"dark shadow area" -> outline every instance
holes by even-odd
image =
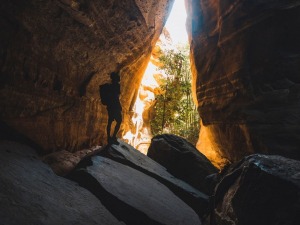
[[[5,140],[12,141],[27,145],[31,147],[36,150],[38,154],[42,154],[42,147],[27,137],[23,134],[16,130],[11,127],[4,122],[0,120],[0,140]]]
[[[78,90],[79,92],[80,97],[82,97],[86,95],[86,89],[91,80],[94,76],[97,73],[95,72],[91,72],[85,79],[81,84]]]

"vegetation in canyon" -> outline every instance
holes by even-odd
[[[199,131],[199,117],[194,103],[192,98],[191,83],[191,74],[189,56],[189,45],[182,45],[174,49],[162,50],[159,60],[161,64],[160,69],[165,75],[160,78],[162,94],[157,96],[154,111],[154,118],[151,122],[151,128],[154,135],[165,133],[170,133],[182,136],[194,144],[197,142]]]

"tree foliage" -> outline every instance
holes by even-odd
[[[161,56],[159,59],[162,65],[160,69],[164,72],[165,76],[161,80],[162,84],[160,88],[163,90],[163,94],[157,96],[154,108],[154,118],[151,122],[151,129],[154,135],[165,133],[172,133],[184,137],[192,143],[195,144],[198,138],[199,130],[199,117],[195,106],[192,99],[191,84],[191,74],[188,51],[188,46],[187,46],[176,49],[168,50],[161,52]]]

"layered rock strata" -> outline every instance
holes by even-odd
[[[71,151],[99,144],[105,139],[105,128],[107,117],[105,107],[99,103],[98,86],[109,81],[109,73],[116,70],[121,70],[121,102],[123,106],[124,122],[128,119],[128,114],[134,102],[136,93],[144,70],[148,62],[152,50],[161,32],[173,0],[153,1],[127,0],[123,1],[59,0],[50,1],[26,0],[17,1],[3,0],[0,7],[1,30],[0,45],[0,65],[1,69],[0,82],[0,120],[40,146],[44,152],[48,152],[59,149],[66,149]]]
[[[186,0],[189,15],[188,22],[189,37],[191,45],[192,70],[196,80],[196,90],[198,102],[198,109],[203,123],[198,148],[218,163],[224,163],[223,158],[235,162],[244,156],[255,152],[280,154],[289,157],[300,159],[299,149],[300,143],[300,78],[299,74],[300,68],[300,0],[279,1],[273,0],[262,1],[216,0]],[[209,137],[210,141],[204,140]]]

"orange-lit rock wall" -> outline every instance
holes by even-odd
[[[189,17],[187,22],[191,47],[193,72],[196,77],[196,91],[198,103],[198,109],[203,122],[198,148],[216,162],[223,163],[227,160],[234,162],[246,155],[257,152],[272,154],[278,154],[293,158],[300,159],[300,51],[300,0],[277,1],[273,0],[260,1],[244,0],[186,0]]]
[[[172,42],[170,36],[169,32],[164,28],[162,33],[158,41],[152,51],[150,60],[148,64],[139,87],[137,95],[136,100],[129,115],[131,115],[131,119],[129,123],[126,123],[127,126],[124,126],[123,135],[123,139],[141,152],[147,155],[148,147],[150,146],[152,137],[151,126],[150,121],[156,117],[153,114],[153,108],[156,102],[156,95],[162,94],[162,90],[160,88],[160,81],[163,76],[162,71],[159,71],[159,66],[161,66],[159,60],[161,48],[170,47]]]
[[[0,8],[1,29],[0,46],[0,65],[1,69],[0,82],[0,122],[24,135],[42,148],[44,152],[54,151],[58,149],[65,149],[72,151],[89,146],[103,144],[106,139],[105,129],[107,117],[105,107],[100,104],[98,90],[99,85],[109,81],[109,73],[121,68],[121,101],[123,108],[124,124],[128,123],[128,114],[133,105],[142,76],[148,62],[152,50],[161,32],[173,0],[154,1],[126,0],[122,1],[102,0],[47,0],[43,1],[33,0],[2,0]]]

